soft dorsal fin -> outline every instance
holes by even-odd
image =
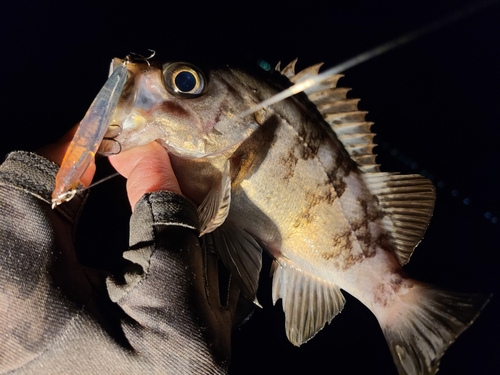
[[[358,105],[359,99],[346,98],[346,94],[351,89],[337,87],[337,82],[343,76],[339,74],[330,77],[324,81],[304,91],[310,100],[317,108],[325,120],[332,128],[345,147],[350,156],[358,165],[363,172],[376,172],[380,171],[379,166],[375,161],[375,156],[372,151],[376,145],[373,142],[374,134],[369,131],[373,123],[365,121],[365,116],[367,112],[358,110]],[[286,75],[292,83],[297,83],[301,81],[319,75],[319,70],[323,63],[319,63],[309,67],[292,76]],[[295,67],[296,60],[294,60],[293,67]]]
[[[299,346],[309,340],[337,315],[343,308],[345,301],[339,287],[300,270],[295,267],[292,261],[285,259],[280,259],[279,263],[275,261],[275,270],[273,278],[273,287],[272,294],[274,303],[281,298],[284,312],[285,312],[285,325],[287,337],[292,344]]]
[[[380,172],[378,173],[364,173],[363,177],[369,188],[379,201],[379,206],[386,215],[382,221],[387,232],[391,234],[393,242],[396,247],[396,255],[401,265],[407,264],[414,249],[422,238],[427,228],[434,209],[435,197],[435,189],[431,181],[419,175],[404,175]]]

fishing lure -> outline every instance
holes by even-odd
[[[76,189],[81,177],[93,159],[103,139],[109,124],[110,118],[116,107],[128,75],[127,66],[130,61],[128,57],[123,60],[123,63],[114,70],[92,103],[80,124],[68,148],[64,157],[60,168],[56,176],[55,188],[52,194],[52,207],[53,209],[60,204],[71,200],[75,195],[77,191]]]

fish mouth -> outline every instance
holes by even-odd
[[[212,140],[207,136],[197,136],[189,133],[179,134],[172,134],[159,124],[152,122],[148,123],[145,116],[134,114],[126,118],[119,124],[113,124],[104,138],[99,149],[99,154],[106,156],[114,155],[126,150],[155,141],[159,141],[172,154],[185,158],[192,158],[196,159],[204,157],[209,154],[210,144]]]

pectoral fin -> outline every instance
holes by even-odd
[[[215,229],[214,231],[205,235],[205,241],[210,242],[224,264],[230,271],[243,295],[251,301],[253,301],[258,305],[255,299],[262,262],[262,249],[252,236],[248,234],[245,230],[235,225],[230,221],[225,221],[224,224]]]
[[[284,313],[285,311],[285,325],[287,337],[292,344],[299,346],[309,340],[337,315],[343,308],[345,300],[338,286],[324,281],[296,268],[293,262],[286,260],[280,259],[276,268],[273,279],[273,304],[281,297]]]
[[[214,230],[224,222],[229,212],[231,197],[231,187],[230,162],[228,159],[224,165],[224,169],[221,174],[220,178],[215,181],[210,191],[198,208],[198,212],[201,226],[200,235],[201,236]]]

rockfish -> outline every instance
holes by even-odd
[[[402,268],[423,236],[433,211],[435,196],[433,184],[421,176],[381,172],[375,160],[373,137],[364,112],[357,109],[358,100],[345,97],[349,89],[337,87],[338,74],[298,95],[246,115],[250,109],[290,85],[318,75],[321,63],[295,74],[295,62],[275,71],[276,80],[229,67],[204,72],[194,65],[178,62],[155,66],[131,61],[127,66],[129,76],[110,122],[122,129],[116,137],[103,142],[101,150],[108,154],[160,139],[172,155],[172,164],[184,195],[199,207],[202,234],[211,238],[224,262],[237,278],[243,294],[252,300],[255,296],[261,262],[261,246],[274,257],[273,300],[282,299],[288,339],[297,346],[309,340],[341,311],[345,302],[341,289],[358,299],[372,311],[380,324],[400,374],[434,374],[446,349],[475,319],[486,302],[486,297],[444,291],[410,278]],[[123,63],[116,58],[115,65]]]

